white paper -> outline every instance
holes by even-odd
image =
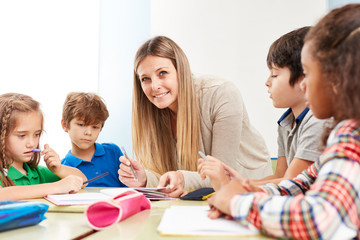
[[[209,206],[172,206],[166,210],[159,225],[157,230],[163,235],[189,235],[187,236],[195,235],[199,236],[214,235],[227,235],[232,236],[257,235],[260,233],[255,230],[251,230],[245,227],[239,223],[233,220],[227,220],[223,218],[214,219],[210,219],[208,216]]]
[[[74,194],[64,194],[48,195],[44,198],[56,205],[85,205],[93,203],[97,201],[111,199],[111,196],[100,193],[78,193]]]
[[[109,196],[113,197],[118,196],[118,195],[128,191],[132,188],[104,188],[106,189],[102,189],[101,188],[100,193],[102,193]]]

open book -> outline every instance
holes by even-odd
[[[233,220],[226,220],[225,218],[211,219],[207,216],[209,210],[209,206],[171,206],[170,208],[166,209],[161,221],[157,229],[161,235],[191,236],[250,236],[259,235],[260,233],[253,227],[255,229],[250,229]]]
[[[165,194],[158,191],[164,188],[105,188],[100,190],[100,192],[77,193],[75,194],[58,194],[48,195],[44,197],[47,200],[58,206],[73,205],[87,205],[95,202],[104,200],[108,200],[114,197],[131,189],[138,191],[142,193],[150,200],[163,200],[174,199],[166,196]]]

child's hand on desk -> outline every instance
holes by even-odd
[[[211,209],[208,215],[210,218],[214,219],[219,217],[223,214],[227,215],[231,215],[230,208],[230,204],[231,200],[235,195],[240,194],[247,193],[247,190],[243,188],[242,183],[242,182],[236,179],[235,179],[224,185],[211,197],[208,199],[208,203]]]
[[[207,161],[202,158],[198,159],[198,172],[203,180],[208,176],[210,179],[212,186],[216,192],[223,184],[229,183],[230,179],[226,172],[225,171],[224,164],[219,160],[211,156],[207,156],[207,157],[209,161]]]
[[[74,193],[78,192],[81,188],[83,184],[83,180],[81,177],[73,175],[70,175],[58,181],[53,183],[55,186],[55,190],[54,194],[61,194]]]
[[[58,154],[51,148],[50,148],[48,144],[45,144],[44,146],[44,150],[40,154],[44,156],[44,160],[47,166],[54,174],[59,175],[60,170],[61,172],[61,167],[62,167],[60,158]]]
[[[158,187],[168,187],[165,189],[161,191],[167,193],[169,197],[180,197],[186,195],[187,193],[184,188],[185,183],[184,182],[184,178],[183,174],[179,171],[169,171],[161,176],[160,178]]]
[[[131,159],[128,159],[124,156],[122,156],[118,159],[121,163],[118,172],[119,176],[119,180],[124,184],[129,187],[145,187],[146,185],[147,179],[146,174],[144,169],[140,163]],[[131,170],[130,165],[131,164],[138,179],[137,182]]]

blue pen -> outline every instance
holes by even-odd
[[[200,151],[199,152],[200,155],[204,160],[209,161],[209,160],[206,156],[205,154]]]
[[[33,152],[41,152],[43,150],[39,149],[36,149],[36,148],[31,151]]]
[[[137,182],[138,180],[138,179],[133,168],[131,164],[130,163],[130,168],[134,177]],[[120,147],[124,155],[128,160],[129,158],[126,152],[124,147],[122,147],[124,146]]]

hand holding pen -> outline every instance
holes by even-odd
[[[130,162],[130,168],[134,177],[137,182],[138,180],[138,179]],[[124,155],[128,160],[129,158],[126,152],[124,147],[121,147],[121,149]]]
[[[219,160],[213,157],[209,156],[212,160],[213,161],[217,161],[221,162],[222,166],[224,169],[227,176],[231,179],[239,179],[237,180],[241,181],[245,180],[237,171]],[[199,153],[200,155],[206,162],[210,162],[209,158],[203,153],[200,150]],[[199,159],[198,164],[199,166],[203,161]],[[199,170],[199,167],[198,168]]]
[[[129,158],[124,148],[122,147],[121,148],[122,151],[124,155],[125,156],[121,156],[119,160],[120,160],[121,163],[118,172],[119,176],[119,180],[124,184],[129,187],[145,187],[147,179],[145,171],[141,164],[138,162]]]
[[[61,173],[62,171],[62,166],[60,157],[58,153],[56,152],[51,148],[50,148],[48,144],[46,144],[45,143],[44,148],[40,153],[43,157],[47,167],[55,174],[57,175]],[[36,151],[34,148],[32,151]]]
[[[230,181],[230,179],[225,171],[223,162],[211,156],[206,156],[201,152],[199,152],[200,156],[203,157],[198,160],[198,172],[201,178],[205,180],[207,176],[210,180],[212,186],[216,192],[223,184],[224,184]]]

